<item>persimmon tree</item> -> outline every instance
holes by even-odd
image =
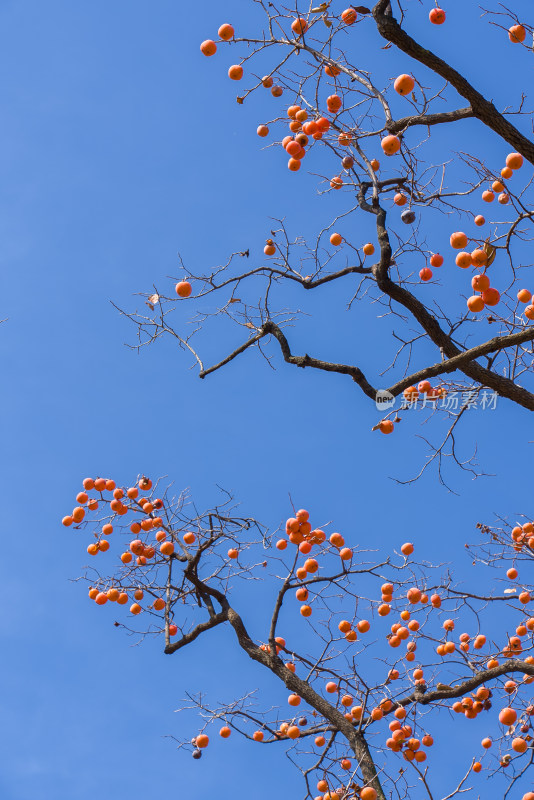
[[[492,776],[492,797],[534,799],[532,790],[534,645],[533,582],[534,523],[528,520],[496,529],[479,525],[480,539],[468,548],[477,572],[484,570],[484,590],[459,585],[449,569],[433,566],[417,557],[413,543],[400,543],[397,551],[384,553],[362,547],[329,527],[313,527],[308,511],[301,509],[287,520],[284,533],[268,531],[252,518],[239,516],[231,497],[204,513],[198,513],[187,495],[172,497],[143,476],[130,487],[118,487],[113,479],[85,479],[74,510],[62,522],[89,543],[86,552],[96,560],[83,577],[89,582],[89,596],[98,606],[115,605],[116,625],[158,639],[167,655],[176,655],[219,626],[225,626],[228,643],[258,664],[258,680],[266,670],[280,682],[280,706],[261,709],[261,694],[251,702],[252,685],[242,695],[214,708],[205,694],[193,701],[200,714],[197,730],[184,730],[178,741],[200,759],[212,736],[241,735],[263,746],[287,752],[304,775],[304,797],[319,800],[478,797],[483,777]],[[485,736],[472,735],[470,749],[452,759],[447,786],[433,780],[433,744],[451,711],[458,727],[483,716]],[[271,603],[261,603],[263,635],[259,641],[250,632],[249,608],[239,607],[239,585],[252,579],[270,584]],[[285,633],[289,618],[302,618],[302,631],[290,638]]]
[[[448,417],[446,436],[434,451],[439,460],[447,447],[455,459],[455,427],[470,407],[449,402],[455,393],[482,402],[487,391],[533,411],[532,358],[534,300],[524,275],[533,219],[531,186],[534,146],[527,88],[515,108],[497,108],[473,82],[410,33],[416,16],[448,35],[446,11],[409,0],[343,8],[332,2],[285,6],[260,0],[253,5],[264,12],[264,26],[250,32],[224,22],[215,38],[202,41],[201,53],[217,61],[224,47],[233,55],[228,77],[244,86],[237,99],[242,106],[253,92],[265,92],[265,119],[259,120],[257,135],[277,149],[296,181],[307,166],[318,175],[318,190],[340,199],[333,219],[325,219],[312,242],[293,234],[290,221],[278,220],[260,248],[232,253],[221,266],[202,272],[184,267],[168,290],[156,285],[143,295],[148,311],[121,311],[137,325],[139,348],[169,334],[194,360],[203,379],[255,348],[271,362],[280,356],[289,365],[349,376],[367,399],[376,403],[379,390]],[[473,561],[474,578],[462,585],[451,566],[427,563],[423,546],[400,540],[394,553],[357,545],[355,533],[338,533],[324,520],[314,520],[306,510],[293,509],[282,534],[269,530],[251,516],[241,516],[231,496],[200,514],[187,494],[176,496],[143,476],[127,487],[105,478],[87,478],[64,525],[90,538],[84,542],[92,562],[84,574],[90,597],[98,606],[123,606],[115,625],[160,642],[169,656],[224,626],[229,644],[256,663],[258,673],[279,679],[280,699],[275,709],[250,698],[254,687],[220,705],[204,695],[190,699],[199,714],[197,727],[179,734],[179,745],[196,759],[209,757],[209,738],[242,736],[290,757],[303,776],[303,796],[317,800],[480,797],[490,776],[492,797],[532,799],[534,642],[533,582],[534,524],[527,518],[495,527],[480,524],[476,540],[465,546]],[[394,345],[391,354],[356,345],[352,363],[339,363],[334,353],[294,354],[287,326],[298,324],[298,310],[287,307],[287,287],[318,292],[332,282],[345,288],[349,314],[360,304],[375,304],[377,330],[388,324]],[[530,60],[532,24],[501,4],[492,10],[481,9],[480,37],[488,24],[502,31],[503,43]],[[453,727],[474,726],[469,748],[452,761],[446,784],[435,778],[434,742],[451,719]],[[262,621],[263,637],[254,637],[239,588],[251,578],[266,584],[273,594]],[[196,337],[225,318],[236,325],[235,346],[207,365]],[[462,127],[468,119],[503,150],[495,164],[462,149]],[[413,65],[385,82],[374,63],[393,54]],[[358,38],[377,31],[376,61],[363,66],[358,59]],[[446,272],[458,292],[442,303],[436,278]],[[400,415],[397,407],[381,419],[376,429],[391,434]],[[433,246],[437,220],[446,230],[450,251]],[[369,342],[373,337],[354,314],[355,342]],[[434,146],[436,133],[446,130],[448,152]],[[285,632],[290,618],[301,621],[299,634]],[[497,208],[488,222],[482,210]],[[195,317],[183,319],[193,303]]]
[[[348,376],[368,400],[376,401],[378,389],[406,404],[422,403],[451,422],[443,443],[434,447],[435,455],[448,451],[456,458],[452,433],[468,405],[490,393],[533,411],[534,389],[531,379],[534,303],[525,270],[532,233],[532,170],[534,150],[528,81],[519,85],[516,107],[498,107],[469,78],[425,45],[423,30],[438,30],[444,38],[459,35],[448,27],[445,10],[411,0],[380,0],[371,8],[359,6],[340,7],[338,2],[282,4],[259,0],[251,5],[264,12],[263,23],[251,31],[225,22],[199,49],[225,72],[221,57],[234,62],[227,75],[239,85],[238,104],[243,105],[253,93],[265,93],[265,117],[256,130],[261,140],[276,148],[292,173],[308,169],[316,174],[319,193],[336,193],[336,216],[327,211],[314,239],[307,241],[292,231],[291,220],[276,222],[264,244],[229,255],[221,266],[200,273],[185,265],[176,286],[156,286],[144,295],[148,310],[123,311],[138,327],[138,347],[169,334],[195,360],[201,379],[228,365],[249,350],[257,349],[271,361]],[[354,360],[340,363],[335,352],[296,353],[286,326],[298,324],[298,310],[286,307],[289,285],[317,293],[333,282],[339,283],[354,320]],[[498,28],[504,44],[528,71],[531,67],[532,22],[518,17],[519,12],[500,4],[493,9],[480,9],[479,29],[470,32],[469,42],[483,41],[488,30]],[[201,334],[223,317],[235,323],[235,346],[211,363],[205,363]],[[390,325],[392,348],[377,352],[365,346],[375,334],[356,314],[359,304],[376,304],[376,331]],[[478,152],[465,153],[463,141],[466,121],[476,124],[478,140],[500,145],[501,156],[489,162]],[[500,60],[503,85],[518,88],[516,61]],[[363,36],[376,44],[373,59],[362,65],[359,46]],[[398,404],[376,426],[384,433],[392,433],[399,410]],[[387,80],[375,74],[386,57],[388,70],[404,70]],[[444,228],[451,245],[439,253],[435,241]],[[442,280],[452,288],[444,301],[438,286]],[[184,318],[194,303],[195,317]],[[332,320],[341,309],[332,306]],[[410,33],[417,22],[418,38]]]

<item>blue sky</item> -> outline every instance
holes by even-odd
[[[88,602],[85,587],[73,582],[86,562],[85,542],[60,524],[85,476],[100,473],[128,485],[138,473],[165,477],[190,490],[201,508],[217,500],[219,484],[235,493],[245,509],[273,529],[291,513],[288,495],[320,520],[332,520],[351,542],[380,541],[386,550],[412,538],[427,558],[466,566],[462,544],[475,534],[475,522],[529,511],[531,435],[527,413],[501,400],[496,411],[478,412],[466,428],[465,453],[476,443],[482,466],[496,477],[474,480],[467,474],[450,474],[457,495],[446,493],[431,472],[413,486],[398,486],[390,476],[411,477],[426,454],[413,435],[432,430],[406,418],[390,438],[370,431],[379,418],[374,407],[346,377],[317,374],[284,366],[273,348],[275,372],[254,352],[201,382],[186,357],[167,340],[138,355],[124,345],[134,340],[134,331],[109,302],[133,309],[141,302],[133,294],[172,284],[167,276],[179,276],[178,251],[195,272],[223,261],[230,252],[248,247],[257,263],[273,217],[285,217],[294,235],[311,234],[347,206],[341,192],[317,198],[315,176],[289,173],[275,149],[262,151],[255,127],[273,114],[265,94],[239,107],[225,70],[239,58],[222,50],[211,60],[201,56],[198,44],[227,20],[253,31],[256,14],[244,0],[206,1],[201,9],[169,1],[5,2],[0,7],[0,106],[0,192],[1,324],[3,534],[0,693],[1,743],[0,795],[8,800],[85,800],[104,794],[136,800],[162,792],[231,798],[237,785],[272,767],[272,751],[236,741],[217,742],[199,764],[162,737],[194,734],[194,721],[173,713],[186,691],[206,690],[215,699],[230,697],[241,686],[265,685],[268,699],[279,698],[275,686],[233,649],[229,632],[219,629],[207,640],[169,659],[155,641],[138,648],[112,625],[112,615]],[[365,326],[373,324],[373,311],[346,313],[347,289],[330,286],[310,298],[289,291],[282,301],[310,313],[290,332],[296,353],[308,351],[331,360],[356,360],[374,373],[373,353],[386,345],[388,332],[379,327],[372,343]],[[484,41],[495,57],[484,63],[467,52],[467,34],[478,13],[450,0],[447,29],[428,26],[423,10],[413,15],[413,31],[472,78],[497,104],[518,101],[520,88],[502,81],[499,64],[509,58],[510,75],[529,74],[528,53],[510,47],[497,30],[484,28]],[[215,356],[240,343],[236,331],[213,329],[206,345]],[[458,123],[457,150],[481,148],[477,123]],[[385,78],[412,69],[406,57],[387,52],[379,67]],[[299,796],[299,778],[281,756],[278,763],[287,789]],[[490,136],[483,146],[496,166],[509,150]],[[450,233],[438,220],[428,232],[443,247]],[[262,780],[253,790],[258,800],[272,796],[272,786]],[[457,274],[441,289],[448,300],[458,295]],[[260,628],[263,597],[250,621]],[[374,42],[360,41],[362,61]]]

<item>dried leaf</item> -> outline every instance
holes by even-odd
[[[146,304],[153,312],[154,310],[154,304],[153,306],[150,302],[146,302]]]
[[[362,14],[371,14],[371,10],[368,8],[364,6],[353,6],[354,10]]]
[[[244,100],[244,98],[242,97],[238,97],[237,96],[236,101],[239,104],[243,104]]]
[[[376,431],[380,429],[380,424],[379,424],[375,425],[375,426],[371,428],[371,431]]]
[[[311,9],[311,13],[321,13],[325,12],[330,4],[331,3],[323,2],[318,6],[314,7]]]
[[[489,243],[489,239],[487,239],[483,245],[483,249],[487,255],[487,266],[491,266],[491,265],[495,259],[497,251],[495,247]]]
[[[326,27],[329,28],[332,26],[332,22],[325,15],[322,19]]]
[[[255,327],[252,322],[247,322],[245,325],[246,327],[254,329]]]
[[[240,298],[231,298],[229,302],[230,303],[237,303],[241,302]]]
[[[154,304],[156,304],[159,300],[159,295],[157,294],[152,294],[148,299],[149,303]]]
[[[516,592],[517,591],[516,588],[507,588],[503,590],[505,594],[511,594]]]

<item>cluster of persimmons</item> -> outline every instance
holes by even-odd
[[[324,98],[316,113],[305,103],[291,102],[286,109],[289,132],[281,139],[281,145],[289,158],[288,167],[290,171],[298,171],[306,154],[315,143],[323,139],[334,148],[350,148],[357,144],[355,132],[341,124],[345,101],[342,88],[337,79],[345,73],[351,77],[344,65],[328,58],[321,68],[326,76],[334,81],[335,91]],[[467,309],[474,314],[479,314],[487,308],[492,309],[499,304],[501,297],[499,289],[492,285],[493,279],[489,270],[497,253],[487,236],[483,237],[454,230],[450,236],[450,246],[458,252],[455,257],[455,264],[462,269],[474,268],[475,272],[471,277]],[[314,26],[322,21],[329,27],[336,25],[341,29],[350,27],[359,21],[359,13],[369,13],[364,9],[348,8],[336,15],[328,4],[322,4],[308,13],[288,20],[287,40],[306,41],[306,36]],[[497,194],[498,203],[505,207],[510,201],[510,191],[506,183],[523,164],[521,153],[509,153],[499,175],[494,175],[490,187],[482,192],[482,201],[491,203]],[[342,171],[330,178],[330,188],[336,190],[343,187],[355,162],[354,152],[350,149],[341,159]],[[444,265],[444,257],[439,253],[428,252],[428,264],[418,272],[421,282],[429,282],[433,277],[433,270]],[[402,152],[402,136],[386,133],[380,142],[384,156],[391,157]],[[394,206],[403,207],[409,202],[409,206],[401,215],[402,221],[409,224],[416,220],[406,190],[399,186],[393,199]],[[407,97],[413,93],[417,81],[412,75],[403,73],[394,80],[393,87],[397,94]],[[525,288],[515,289],[517,300],[526,306],[523,313],[526,320],[534,320],[534,301],[532,292]],[[281,97],[285,90],[275,82],[276,71],[261,78],[261,84],[275,97]],[[510,42],[517,44],[524,43],[527,29],[519,23],[511,26],[508,32]],[[404,394],[411,399],[426,393],[430,399],[439,397],[442,389],[432,390],[411,386]],[[380,160],[368,157],[357,147],[359,156],[370,175],[376,175],[380,167]],[[232,25],[225,23],[218,30],[218,42],[225,43],[235,41],[235,31]],[[446,19],[446,12],[437,6],[429,11],[429,21],[435,25],[442,25]],[[212,56],[217,50],[217,41],[209,39],[200,44],[203,55]],[[242,64],[230,66],[228,74],[232,80],[241,80],[244,74]],[[386,418],[375,427],[386,435],[394,430],[394,423]],[[273,239],[268,239],[264,248],[265,256],[277,256],[277,247]],[[346,241],[341,234],[335,231],[330,236],[330,244],[337,249]],[[474,225],[480,228],[487,223],[483,213],[473,213]],[[370,241],[362,246],[364,258],[374,254],[375,246]],[[268,125],[260,124],[256,133],[261,137],[267,137],[270,133]]]
[[[354,137],[350,130],[342,130],[339,126],[339,115],[343,109],[343,98],[339,91],[326,97],[324,114],[310,115],[310,111],[293,102],[286,108],[289,121],[289,134],[283,138],[281,144],[289,157],[288,168],[292,171],[298,171],[309,146],[330,133],[329,143],[343,147],[350,147]],[[475,246],[471,252],[466,250],[469,238],[464,232],[454,232],[451,236],[451,247],[461,250],[456,257],[456,264],[464,269],[472,266],[483,271],[473,276],[471,283],[474,293],[467,300],[468,309],[474,313],[479,313],[487,306],[496,306],[500,299],[500,292],[491,285],[486,269],[491,258],[491,248],[479,240],[472,238]],[[486,202],[492,202],[497,191],[499,204],[504,205],[509,203],[510,197],[503,182],[511,178],[514,171],[522,167],[523,159],[519,153],[510,153],[507,158],[499,179],[494,180],[491,188],[482,193],[482,199]],[[324,19],[324,14],[314,17],[312,13],[307,16],[299,16],[290,21],[291,35],[297,38],[303,37],[317,21]],[[381,146],[385,156],[393,156],[401,151],[402,142],[398,135],[388,134],[381,139]],[[394,89],[401,96],[412,94],[415,84],[413,76],[401,73],[394,82]],[[336,22],[341,26],[350,26],[357,22],[359,13],[353,8],[347,8],[337,17],[333,16],[329,25]],[[418,274],[422,282],[430,281],[434,275],[431,268],[443,265],[443,256],[434,253],[430,259],[430,266],[423,267]],[[524,314],[527,319],[534,319],[534,307],[531,293],[523,288],[518,295],[520,302],[527,304]],[[523,43],[527,32],[523,25],[516,24],[509,28],[509,38],[512,43]],[[234,27],[226,22],[218,30],[219,39],[222,43],[233,41],[235,34]],[[276,97],[283,95],[283,87],[274,84],[272,75],[265,75],[260,82]],[[438,26],[445,22],[446,15],[443,9],[436,7],[429,12],[429,21]],[[323,68],[328,77],[336,79],[344,68],[333,63],[326,63]],[[217,43],[213,40],[207,40],[201,43],[201,50],[204,55],[211,56],[217,51]],[[228,73],[231,79],[240,81],[243,76],[243,66],[233,64]],[[340,189],[344,184],[343,174],[338,174],[330,179],[331,189]],[[353,155],[346,155],[341,159],[344,170],[349,171],[354,165]],[[394,197],[395,205],[402,206],[408,201],[406,195],[400,190]],[[333,233],[330,238],[331,245],[338,246],[344,241],[340,234]],[[267,137],[270,129],[262,123],[256,130],[260,137]],[[366,165],[375,172],[379,169],[379,161],[375,158]],[[485,225],[484,216],[478,213],[474,219],[476,226]],[[277,249],[269,242],[264,252],[268,255],[274,255]],[[415,215],[403,217],[403,221],[413,221]],[[367,248],[374,250],[373,244],[367,244]]]
[[[426,590],[426,579],[409,584],[403,577],[380,584],[380,598],[369,600],[369,618],[345,615],[336,626],[347,646],[370,634],[396,653],[378,690],[357,696],[330,672],[322,691],[353,725],[364,731],[383,720],[388,722],[383,745],[409,762],[424,763],[434,738],[418,715],[412,696],[413,689],[431,690],[436,675],[434,666],[428,688],[423,660],[418,663],[418,647],[431,645],[446,671],[446,660],[469,654],[469,661],[488,671],[502,663],[502,659],[522,658],[525,664],[534,664],[534,656],[524,652],[532,649],[534,618],[520,610],[514,633],[500,643],[490,642],[483,632],[456,634],[458,610],[446,618],[442,604],[452,600],[446,591]],[[130,603],[129,612],[136,618],[142,611],[165,615],[164,628],[171,637],[178,632],[164,587],[146,573],[155,566],[167,564],[177,554],[192,559],[203,542],[203,534],[173,529],[170,512],[161,498],[155,498],[150,478],[143,477],[130,487],[118,487],[113,479],[85,478],[72,512],[63,518],[63,526],[86,528],[89,512],[94,512],[96,528],[86,552],[93,557],[111,550],[110,542],[122,533],[129,537],[128,547],[119,546],[115,556],[120,571],[110,580],[99,577],[88,593],[97,605]],[[332,556],[338,559],[333,575],[349,575],[356,555],[340,533],[327,534],[324,530],[312,526],[309,512],[302,508],[286,521],[285,536],[274,542],[274,549],[281,553],[293,546],[295,555],[291,572],[301,616],[309,619],[316,604],[320,608],[321,583],[313,583],[316,577],[332,570]],[[491,709],[497,691],[503,694],[505,700],[497,715],[511,752],[501,756],[500,763],[504,769],[511,761],[513,753],[517,758],[532,749],[531,729],[534,705],[522,698],[523,687],[534,681],[534,677],[524,673],[521,681],[507,679],[503,685],[481,685],[450,702],[450,709],[470,720]],[[508,547],[511,553],[524,554],[534,550],[534,523],[513,526]],[[306,718],[298,713],[280,722],[273,738],[292,741],[308,736]],[[520,584],[516,565],[506,568],[506,580],[511,583],[521,610],[531,602],[531,592]],[[284,666],[295,675],[298,665],[293,648],[280,636],[275,638],[276,652],[290,655]],[[316,784],[322,800],[333,800],[337,793],[324,777]],[[326,738],[318,729],[317,711],[310,711],[315,718],[313,738],[317,749],[325,748]],[[204,730],[194,737],[195,759],[210,742]],[[272,741],[272,732],[259,728],[249,735],[255,742]],[[398,548],[404,564],[408,564],[415,548],[409,541]],[[229,567],[241,556],[239,546],[231,546],[224,557]],[[361,800],[373,800],[375,790],[369,785],[360,790]],[[302,704],[302,698],[293,691],[287,701],[292,710]],[[221,738],[228,738],[232,731],[232,716],[220,730]],[[345,755],[339,762],[340,772],[352,770],[351,759]],[[486,735],[481,742],[482,753],[491,749],[495,739]],[[482,770],[483,758],[473,760],[473,772]],[[383,619],[396,615],[388,630],[383,630]],[[429,630],[436,619],[442,634]],[[270,643],[258,645],[266,652],[270,652]],[[432,392],[431,387],[418,387]]]

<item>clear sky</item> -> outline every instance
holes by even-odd
[[[195,720],[173,713],[186,693],[205,689],[214,700],[230,698],[240,687],[266,685],[270,702],[286,702],[273,683],[232,649],[231,633],[222,629],[170,659],[155,640],[138,647],[113,625],[113,613],[88,602],[85,584],[73,583],[87,561],[84,539],[60,526],[85,476],[102,474],[129,485],[139,473],[166,477],[191,491],[200,507],[215,503],[220,485],[235,493],[245,509],[273,529],[290,514],[289,492],[298,507],[308,507],[317,520],[332,520],[352,543],[378,542],[386,551],[411,538],[427,559],[464,565],[463,544],[475,535],[475,522],[527,512],[531,488],[532,429],[527,413],[501,400],[496,411],[475,412],[465,430],[462,450],[467,456],[476,442],[482,466],[496,477],[477,479],[451,470],[456,495],[445,492],[431,472],[413,486],[398,486],[391,477],[411,477],[426,456],[416,434],[431,435],[432,424],[406,418],[390,438],[370,431],[379,414],[348,378],[288,368],[272,347],[274,371],[254,352],[201,382],[187,357],[166,340],[138,355],[124,345],[134,341],[134,329],[111,307],[110,300],[130,310],[141,304],[135,293],[173,285],[167,276],[179,276],[178,251],[195,272],[223,262],[231,251],[251,248],[251,263],[258,263],[272,217],[285,218],[294,235],[314,233],[348,205],[342,192],[316,197],[316,176],[289,173],[279,151],[263,150],[255,126],[274,115],[267,93],[239,107],[225,70],[239,57],[222,49],[212,60],[201,56],[198,44],[226,21],[254,33],[255,10],[244,0],[202,3],[51,0],[3,0],[0,9],[0,282],[0,325],[3,530],[1,597],[0,796],[6,800],[87,800],[103,796],[139,800],[160,794],[230,800],[239,785],[259,800],[273,797],[273,784],[256,777],[274,764],[272,751],[246,743],[216,741],[201,763],[176,750],[168,735],[194,735]],[[476,5],[449,0],[447,27],[428,26],[427,11],[414,15],[412,29],[499,104],[519,101],[518,75],[532,76],[527,51],[511,48],[497,29],[484,28],[484,48],[493,58],[474,59],[469,33],[478,15]],[[360,310],[346,311],[347,288],[328,287],[309,298],[289,292],[282,302],[310,313],[290,332],[296,351],[361,364],[377,382],[374,358],[389,334],[356,323]],[[477,151],[480,126],[457,122],[454,150]],[[221,356],[241,341],[238,331],[213,329],[208,352]],[[299,777],[282,756],[275,767],[288,796],[301,796]],[[412,68],[407,58],[385,52],[384,79]],[[497,167],[509,150],[490,136],[485,149]],[[456,272],[448,285],[444,266],[441,290],[445,299],[457,296]],[[259,630],[265,596],[260,594],[248,620]],[[443,248],[450,231],[435,220],[430,232]],[[503,84],[499,64],[506,64],[515,81]],[[361,38],[362,66],[368,44]]]

